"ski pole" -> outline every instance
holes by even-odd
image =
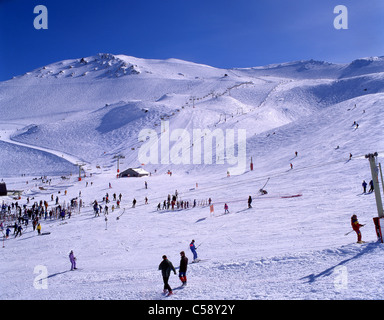
[[[268,182],[269,182],[270,178],[268,178],[266,182],[262,188],[260,189],[264,189]]]
[[[345,234],[345,236],[353,232],[355,230],[352,230],[348,232]],[[364,224],[365,225],[361,225],[361,227],[364,227],[366,225]]]

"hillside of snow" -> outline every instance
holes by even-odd
[[[362,194],[361,181],[371,179],[370,167],[365,155],[377,151],[381,162],[384,150],[382,105],[384,101],[384,61],[382,57],[359,59],[343,66],[317,61],[300,61],[262,67],[225,70],[178,60],[146,60],[122,55],[100,54],[95,56],[62,61],[32,71],[0,84],[0,174],[10,190],[22,190],[20,204],[29,207],[35,202],[48,201],[49,208],[57,207],[51,195],[59,197],[59,204],[66,207],[72,199],[82,200],[84,207],[74,209],[70,219],[41,219],[42,229],[50,235],[38,236],[29,223],[21,237],[14,238],[13,231],[1,251],[0,280],[0,299],[163,299],[161,273],[156,269],[165,253],[177,268],[181,249],[192,259],[188,246],[192,239],[196,240],[200,262],[188,266],[188,286],[182,289],[177,276],[171,275],[170,286],[178,289],[171,299],[380,299],[384,273],[379,266],[383,261],[383,246],[377,240],[372,219],[377,216],[374,194]],[[236,133],[235,143],[241,129],[246,131],[246,161],[244,170],[237,175],[232,174],[234,165],[226,148],[224,158],[220,152],[223,145],[228,147],[231,128]],[[163,141],[158,141],[158,163],[142,163],[139,158],[140,149],[150,145],[138,137],[143,132],[155,131],[159,138],[174,135],[165,154],[160,154]],[[224,135],[212,141],[212,163],[206,163],[203,153],[198,164],[193,153],[201,136],[194,136],[196,129],[220,132]],[[124,155],[120,169],[140,166],[151,173],[150,177],[116,179],[116,155]],[[157,206],[178,190],[179,200],[189,201],[189,209],[157,210]],[[350,221],[351,214],[357,214],[361,224],[364,244],[357,244],[355,233],[345,234],[351,230]],[[189,162],[177,164],[170,154],[183,141],[188,141],[188,148],[180,150],[178,156],[185,152]],[[109,208],[109,215],[95,216],[92,205],[93,200]],[[71,249],[76,254],[79,270],[71,271],[68,256]],[[113,210],[112,193],[122,194],[121,207]],[[47,289],[36,289],[35,277],[47,285]],[[11,195],[0,199],[8,204],[16,201]],[[82,180],[78,182],[79,163],[83,164]],[[208,197],[212,199],[215,212],[209,212]],[[237,144],[233,150],[238,157],[243,150]],[[247,210],[247,198],[252,195],[252,208]],[[269,194],[260,195],[259,191],[264,185]],[[103,201],[106,192],[112,201],[108,204]],[[224,214],[224,203],[229,205],[229,214]],[[170,161],[161,164],[161,155]],[[48,176],[50,183],[37,178]],[[36,266],[43,266],[45,271],[36,271]],[[134,197],[138,204],[131,208]],[[175,134],[184,129],[182,137]],[[252,157],[253,171],[249,168]]]

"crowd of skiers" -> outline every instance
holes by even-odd
[[[70,218],[73,210],[78,205],[77,198],[71,200],[67,207],[59,204],[59,198],[54,199],[53,195],[51,195],[51,201],[55,202],[50,206],[48,201],[39,200],[39,202],[35,202],[29,206],[31,200],[28,196],[26,204],[20,205],[18,201],[7,204],[3,201],[0,212],[0,231],[5,232],[4,237],[9,238],[13,227],[13,235],[17,236],[21,236],[24,229],[28,228],[30,221],[34,232],[35,230],[40,236],[42,228],[41,221]]]

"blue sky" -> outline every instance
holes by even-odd
[[[260,66],[268,64],[307,59],[325,60],[331,62],[349,62],[359,57],[384,56],[384,0],[220,0],[124,0],[95,0],[91,1],[81,0],[0,0],[0,81],[9,79],[14,76],[57,61],[94,55],[101,52],[130,55],[142,58],[155,58],[159,59],[176,58],[223,68]],[[48,30],[36,30],[32,24],[36,16],[32,10],[38,5],[45,5],[48,10]],[[337,15],[333,13],[334,7],[341,4],[348,8],[348,30],[336,30],[332,24]]]

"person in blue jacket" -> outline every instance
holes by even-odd
[[[6,232],[6,238],[8,238],[11,231],[9,227],[7,227]]]
[[[193,255],[193,259],[196,260],[197,258],[197,254],[195,244],[195,240],[191,240],[193,241],[190,243],[190,250],[192,251]]]

